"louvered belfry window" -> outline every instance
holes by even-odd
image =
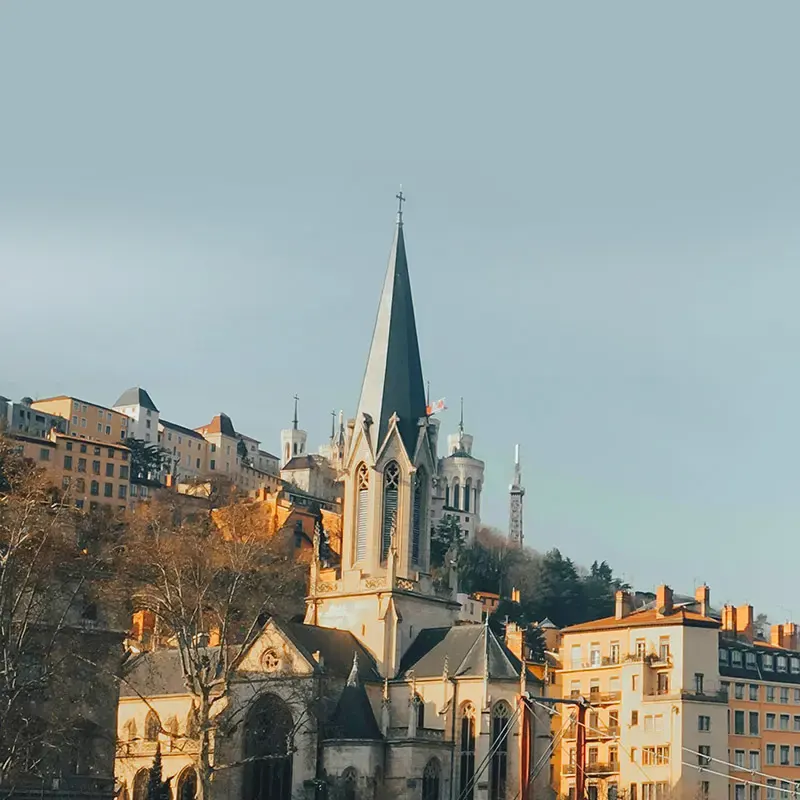
[[[415,484],[413,500],[412,543],[412,562],[416,564],[421,564],[421,538],[423,514],[423,506],[426,476],[423,468],[419,468],[415,476]]]
[[[400,472],[399,465],[395,462],[389,462],[384,471],[384,493],[383,504],[381,561],[386,560],[391,544],[392,531],[398,509],[398,503]]]
[[[367,551],[367,535],[369,480],[369,472],[367,466],[362,463],[357,470],[357,482],[356,486],[357,490],[356,507],[356,561],[360,562],[366,559]]]

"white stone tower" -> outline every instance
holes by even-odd
[[[296,394],[294,397],[294,414],[292,428],[281,430],[281,469],[294,457],[301,455],[306,455],[306,450],[307,432],[298,428],[298,404],[299,398]]]
[[[510,545],[521,548],[523,545],[523,499],[525,492],[522,482],[520,460],[520,448],[518,443],[515,448],[515,458],[514,477],[509,489],[510,497],[510,507],[509,530],[508,536]]]
[[[465,432],[464,424],[463,397],[461,403],[461,413],[458,432],[448,436],[448,453],[446,457],[439,459],[439,485],[438,498],[440,502],[433,519],[434,526],[443,516],[454,516],[458,518],[463,532],[470,541],[480,524],[480,511],[482,487],[484,479],[485,463],[472,455],[473,436]]]

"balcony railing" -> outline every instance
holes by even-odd
[[[587,739],[589,740],[618,738],[619,734],[619,726],[609,726],[604,728],[589,728],[587,731]]]
[[[727,690],[723,689],[714,690],[709,688],[701,690],[685,690],[681,691],[681,699],[691,701],[720,703],[727,704],[728,700],[728,694]]]
[[[597,762],[587,763],[585,771],[587,775],[605,775],[619,773],[619,761],[611,762]],[[576,774],[577,768],[575,764],[567,764],[562,766],[562,774],[565,776],[571,776]]]
[[[614,703],[619,702],[621,695],[620,691],[602,693],[600,692],[590,692],[588,697],[590,704],[597,704]]]

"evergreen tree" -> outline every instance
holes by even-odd
[[[162,759],[160,743],[157,743],[156,751],[152,766],[149,771],[149,777],[147,791],[147,800],[170,800],[170,792],[169,781],[162,781]]]

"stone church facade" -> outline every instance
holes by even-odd
[[[313,559],[304,623],[270,620],[242,664],[215,747],[214,797],[248,800],[335,797],[345,800],[517,800],[546,795],[549,775],[546,767],[528,792],[525,778],[549,745],[550,717],[523,710],[521,692],[544,693],[535,676],[486,624],[458,624],[457,575],[453,565],[444,580],[434,581],[430,566],[430,516],[437,465],[434,425],[428,416],[405,247],[402,212],[398,219],[356,416],[347,426],[342,462],[343,492],[342,550],[339,567],[329,568]],[[190,698],[183,688],[176,653],[163,650],[136,657],[120,702],[118,778],[131,800],[142,800],[143,778],[159,740],[167,776],[173,776],[173,796],[182,800],[193,797]]]

